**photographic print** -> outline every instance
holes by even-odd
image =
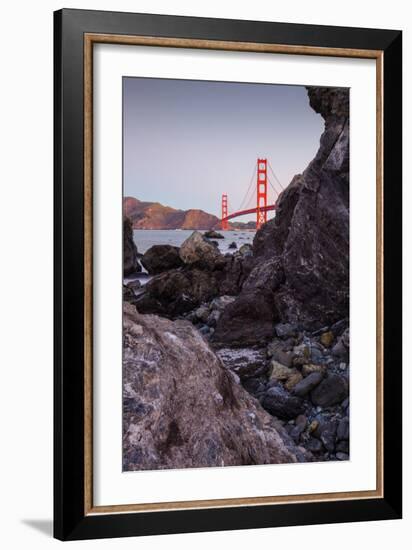
[[[350,460],[349,439],[349,119],[349,88],[123,77],[123,471],[217,467]]]

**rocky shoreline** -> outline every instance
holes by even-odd
[[[276,217],[256,232],[253,245],[243,245],[232,254],[221,254],[218,242],[224,235],[193,232],[180,248],[169,245],[154,245],[140,258],[134,242],[131,224],[126,217],[124,228],[124,274],[129,275],[142,264],[152,278],[143,286],[135,282],[124,286],[124,470],[337,460],[349,460],[349,168],[348,91],[342,89],[308,88],[310,105],[325,118],[325,128],[316,157],[302,174],[295,177],[280,198]]]

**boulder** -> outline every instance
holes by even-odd
[[[274,360],[272,360],[270,364],[271,369],[270,374],[270,378],[271,380],[284,381],[288,379],[291,375],[293,371],[290,367],[285,366],[278,362]]]
[[[229,244],[228,248],[231,249],[237,249],[237,243],[233,241],[233,242]]]
[[[245,243],[242,245],[241,245],[238,251],[239,253],[240,254],[244,256],[252,256],[253,254],[253,248],[251,244]]]
[[[212,269],[214,268],[216,263],[219,259],[222,260],[222,256],[218,249],[205,239],[199,231],[194,231],[184,242],[181,246],[179,251],[179,255],[181,259],[185,264],[194,265],[201,268]]]
[[[248,276],[252,268],[253,261],[251,257],[247,257],[239,255],[229,255],[223,257],[223,264],[220,259],[214,267],[220,269],[215,274],[219,281],[219,293],[222,295],[228,295],[235,296],[240,293],[244,283]]]
[[[123,359],[123,471],[211,467],[259,464],[294,463],[303,455],[290,444],[286,445],[279,434],[276,420],[263,410],[257,401],[244,390],[222,366],[219,360],[201,336],[188,321],[172,321],[152,315],[140,315],[134,307],[124,304]]]
[[[243,292],[230,304],[225,308],[217,324],[215,332],[213,336],[213,341],[234,346],[244,347],[250,345],[262,345],[272,339],[276,319],[271,292],[263,290],[257,291]]]
[[[136,272],[140,272],[142,268],[141,267],[138,261],[138,253],[136,245],[133,238],[133,229],[131,220],[126,216],[124,216],[123,221],[123,275],[126,276]]]
[[[210,271],[194,268],[185,270],[179,269],[174,269],[156,276],[147,282],[144,288],[144,293],[138,296],[136,306],[139,312],[144,313],[153,313],[170,317],[176,317],[188,312],[198,307],[204,302],[208,302],[218,294],[218,285],[215,277]]]
[[[224,239],[224,235],[214,230],[209,230],[204,233],[204,237],[208,239]]]
[[[296,384],[293,389],[293,394],[300,397],[304,397],[318,385],[323,379],[323,375],[319,372],[313,372]]]
[[[146,251],[141,260],[141,263],[146,270],[151,274],[157,274],[171,269],[180,267],[183,263],[179,255],[179,248],[171,245],[154,245]]]
[[[348,396],[349,390],[348,380],[345,377],[334,374],[329,374],[311,393],[311,399],[314,405],[325,407],[329,407],[340,403]]]
[[[338,425],[337,432],[337,436],[338,440],[349,440],[349,418],[346,417],[341,420]]]
[[[267,374],[268,367],[265,355],[263,349],[243,348],[236,348],[236,349],[224,347],[216,350],[216,354],[220,359],[224,367],[237,375],[242,382],[243,382],[249,379],[259,377]]]
[[[304,407],[303,402],[300,398],[293,396],[279,384],[280,385],[273,386],[268,389],[262,402],[262,406],[271,414],[281,419],[289,420],[295,418],[304,412]]]

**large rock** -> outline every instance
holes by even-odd
[[[334,374],[330,374],[311,392],[311,399],[314,404],[323,407],[327,407],[335,405],[342,402],[349,395],[349,387],[347,379],[345,377]],[[313,376],[314,373],[309,376]]]
[[[167,270],[179,267],[184,264],[183,263],[179,255],[179,248],[171,245],[154,245],[146,251],[141,260],[143,267],[151,274],[157,274]]]
[[[259,291],[242,292],[235,301],[228,305],[223,312],[217,324],[212,340],[217,343],[234,346],[242,347],[252,345],[262,345],[273,338],[274,328],[274,324],[276,320],[275,311],[273,303],[273,295],[267,290],[262,289]]]
[[[239,294],[241,292],[244,282],[248,277],[253,266],[252,258],[238,255],[229,255],[224,257],[224,263],[222,268],[220,262],[217,264],[221,271],[215,275],[219,277],[219,292],[223,295],[230,295],[234,296]]]
[[[244,390],[222,366],[219,360],[196,330],[186,321],[171,321],[151,315],[140,315],[133,306],[124,304],[123,405],[123,470],[151,470],[171,468],[232,466],[237,465],[284,463],[296,462],[302,459],[299,449],[285,442],[278,432],[278,422],[262,409],[258,402]]]
[[[138,253],[136,245],[133,238],[133,230],[131,220],[126,216],[124,216],[123,221],[123,269],[124,277],[135,272],[141,272],[141,267],[138,261]]]
[[[217,261],[223,259],[222,255],[216,247],[205,239],[199,231],[194,231],[184,242],[181,246],[179,252],[180,257],[185,264],[194,265],[203,268],[213,269]]]
[[[248,292],[253,289],[265,288],[273,293],[273,308],[282,323],[298,324],[309,330],[315,330],[333,323],[348,316],[349,300],[349,90],[341,88],[307,88],[311,107],[325,119],[325,129],[320,140],[320,147],[315,157],[303,173],[295,176],[278,200],[277,216],[262,226],[255,236],[253,246],[253,255],[255,267],[244,284],[242,292]]]
[[[209,301],[218,295],[218,283],[213,273],[209,271],[195,268],[191,269],[174,269],[158,275],[152,278],[144,287],[144,293],[137,297],[136,306],[139,312],[144,313],[154,313],[171,317],[175,317],[190,311],[203,303]]]
[[[269,388],[262,402],[262,406],[273,415],[281,419],[289,420],[295,418],[300,414],[304,412],[304,408],[303,401],[298,397],[293,396],[280,385],[276,385]]]

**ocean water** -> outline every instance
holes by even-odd
[[[193,232],[193,230],[134,230],[134,240],[138,249],[138,252],[144,254],[151,246],[161,244],[169,244],[175,246],[180,247],[183,243]],[[252,244],[255,233],[255,230],[240,230],[236,231],[217,231],[225,237],[222,239],[214,239],[218,244],[220,251],[224,254],[228,252],[233,253],[243,244],[247,243]],[[237,245],[237,249],[230,249],[229,246],[234,241]],[[200,232],[205,233],[205,231]]]

